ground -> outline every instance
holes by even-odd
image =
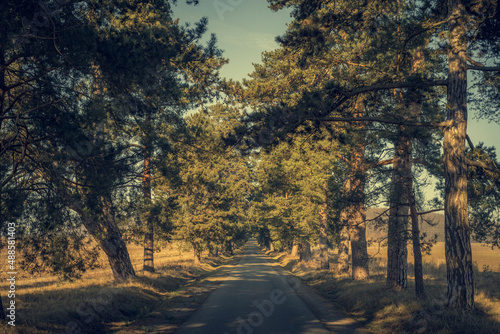
[[[91,270],[82,279],[71,282],[60,281],[56,276],[29,277],[21,272],[16,281],[16,327],[5,326],[0,328],[0,332],[11,333],[110,333],[114,332],[135,333],[154,332],[154,325],[162,333],[174,332],[203,302],[214,291],[240,260],[243,250],[237,251],[235,256],[212,259],[205,257],[200,265],[194,265],[192,252],[185,250],[180,244],[174,243],[155,255],[157,274],[145,275],[141,272],[143,248],[133,244],[128,245],[133,264],[138,274],[137,279],[125,284],[114,284],[109,268]],[[303,289],[311,287],[327,300],[327,305],[332,305],[359,321],[370,331],[376,333],[479,333],[500,333],[500,251],[473,243],[473,260],[476,264],[475,274],[477,311],[469,314],[460,314],[448,311],[443,306],[445,283],[444,246],[439,243],[433,249],[432,254],[424,257],[425,284],[429,298],[426,302],[417,302],[414,297],[411,264],[410,269],[410,286],[406,292],[389,292],[384,288],[385,249],[372,244],[369,254],[373,257],[370,264],[371,277],[368,281],[356,282],[330,271],[315,270],[314,263],[304,264],[284,253],[268,253],[268,257],[278,270],[295,286],[300,282]],[[314,299],[315,293],[298,292],[317,318],[325,322],[324,316],[318,310],[328,309],[321,299]],[[0,287],[4,306],[7,299],[7,281],[2,281]],[[6,254],[0,254],[0,261],[6,261]],[[2,269],[6,268],[5,263],[0,263]],[[335,251],[330,256],[334,262]],[[412,254],[409,250],[409,261]],[[3,278],[7,275],[4,269]]]

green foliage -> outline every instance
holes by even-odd
[[[176,154],[171,156],[171,163],[175,163],[179,171],[179,183],[170,189],[178,204],[179,208],[176,217],[179,238],[190,244],[198,255],[205,250],[220,247],[230,252],[234,243],[244,237],[247,221],[247,212],[253,187],[251,183],[250,172],[246,159],[234,148],[225,145],[223,139],[229,125],[220,116],[220,105],[214,108],[215,115],[201,111],[187,117],[185,133],[180,135],[179,140],[176,144]]]
[[[255,201],[258,223],[263,229],[261,238],[265,238],[266,233],[270,232],[269,236],[277,248],[286,249],[290,248],[294,242],[300,242],[305,241],[317,244],[319,232],[319,216],[322,205],[329,200],[332,179],[334,179],[334,173],[339,172],[335,168],[336,154],[338,147],[336,142],[332,141],[326,129],[310,135],[296,134],[291,142],[281,142],[276,146],[265,151],[261,152],[256,172],[256,180],[259,186],[259,193]]]
[[[486,147],[481,143],[473,150],[469,150],[467,156],[470,160],[482,162],[494,169],[492,170],[470,165],[468,168],[468,188],[469,210],[469,221],[471,228],[473,237],[476,241],[488,244],[494,247],[500,247],[500,209],[498,205],[500,202],[500,171],[498,162],[496,159],[496,153],[494,147]]]
[[[65,230],[64,234],[49,234],[38,237],[28,237],[18,240],[18,247],[21,257],[20,265],[22,269],[31,275],[42,274],[49,274],[56,275],[65,280],[71,280],[80,278],[82,274],[89,270],[103,266],[99,260],[100,253],[97,244],[91,239],[80,233],[69,233]]]

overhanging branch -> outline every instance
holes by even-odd
[[[448,80],[439,80],[437,81],[430,81],[408,82],[399,82],[383,84],[374,85],[362,87],[348,91],[343,93],[343,95],[350,97],[365,93],[378,91],[383,90],[402,88],[425,88],[439,86],[448,86]]]
[[[410,126],[421,127],[446,127],[452,124],[450,121],[445,121],[437,123],[429,122],[415,122],[402,120],[390,119],[385,119],[374,117],[324,117],[322,118],[317,118],[317,120],[327,122],[374,122],[390,124]]]
[[[473,70],[489,72],[493,72],[498,71],[500,72],[500,67],[492,67],[480,66],[468,65],[467,69],[469,70]]]
[[[466,161],[467,165],[472,166],[478,167],[495,173],[500,175],[500,169],[497,167],[493,165],[490,165],[484,162],[480,161],[471,160],[466,158]]]

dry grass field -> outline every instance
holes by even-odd
[[[491,247],[478,243],[471,243],[472,249],[473,262],[479,271],[487,271],[500,272],[500,249],[491,249]],[[428,269],[439,268],[445,266],[446,263],[445,258],[445,247],[444,242],[438,242],[432,246],[431,254],[424,254],[423,259],[424,267]],[[372,245],[368,247],[369,256],[373,257],[372,262],[378,263],[382,266],[385,266],[387,262],[387,247],[380,247],[377,245]],[[413,257],[412,248],[409,246],[408,262],[413,264]]]
[[[19,271],[16,281],[16,328],[6,325],[0,328],[0,333],[107,333],[112,332],[141,318],[148,314],[164,301],[181,296],[184,288],[207,277],[232,260],[229,256],[216,259],[204,259],[200,265],[195,265],[193,253],[183,251],[179,244],[172,244],[155,255],[156,274],[143,276],[142,269],[143,248],[131,243],[128,248],[138,279],[122,284],[114,283],[111,271],[106,264],[106,258],[101,254],[102,268],[92,270],[84,274],[82,278],[72,282],[61,281],[58,277],[43,275],[34,278]],[[1,277],[7,277],[6,266],[7,257],[4,250],[0,255]],[[1,280],[0,291],[4,305],[6,307],[8,288],[7,281]],[[190,299],[187,303],[194,302],[192,296],[183,296]],[[171,319],[174,324],[179,319]]]
[[[371,278],[367,281],[353,282],[348,275],[337,274],[334,270],[310,270],[315,267],[315,263],[303,264],[285,253],[275,253],[269,254],[285,268],[314,288],[322,295],[336,304],[338,308],[364,323],[370,332],[379,334],[423,333],[456,334],[500,334],[500,273],[500,250],[476,244],[472,244],[473,260],[475,264],[476,310],[470,313],[463,313],[450,310],[445,307],[446,279],[446,269],[443,242],[434,245],[431,254],[424,256],[424,276],[427,299],[423,301],[416,300],[414,290],[412,252],[409,248],[409,285],[407,290],[398,292],[388,291],[385,287],[385,274],[387,259],[387,249],[373,244],[369,249]],[[333,268],[336,255],[335,250],[331,255]]]

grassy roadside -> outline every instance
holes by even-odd
[[[445,268],[428,263],[425,266],[426,278],[425,282],[426,292],[428,297],[426,301],[416,301],[414,290],[414,283],[411,276],[408,289],[400,292],[388,291],[385,287],[385,268],[379,260],[373,258],[370,268],[372,275],[368,281],[353,282],[347,275],[342,275],[326,270],[315,270],[315,264],[307,264],[299,263],[298,259],[284,253],[272,253],[268,255],[276,261],[285,269],[313,288],[321,295],[332,302],[342,311],[364,324],[369,331],[375,333],[432,333],[449,334],[453,333],[474,334],[481,333],[496,334],[500,332],[500,272],[475,270],[477,310],[471,313],[464,313],[450,310],[444,307],[444,292],[446,291]]]
[[[194,264],[192,253],[185,252],[175,244],[159,253],[155,253],[156,274],[152,275],[145,275],[139,270],[142,266],[142,247],[129,244],[129,252],[138,277],[127,283],[117,284],[113,282],[110,270],[102,269],[93,270],[85,274],[82,279],[72,282],[59,281],[56,277],[21,277],[16,283],[16,326],[1,325],[0,333],[111,333],[135,324],[153,314],[155,319],[162,319],[164,327],[175,328],[200,304],[220,282],[220,278],[236,263],[243,249],[236,250],[234,256],[223,256],[216,258],[205,258],[199,266]],[[7,286],[3,281],[0,286],[4,303]]]

